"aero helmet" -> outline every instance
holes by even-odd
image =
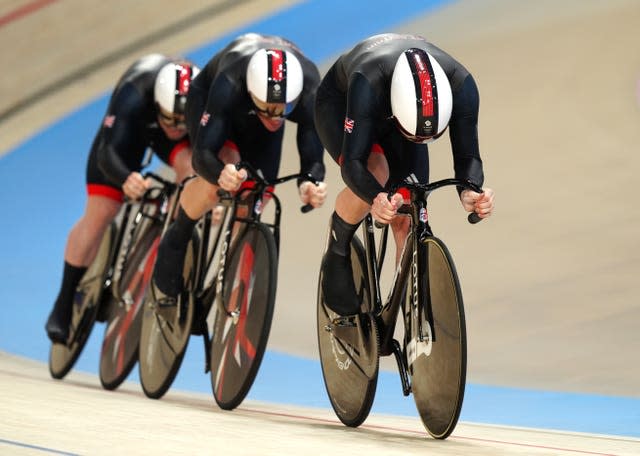
[[[182,61],[170,63],[163,66],[156,77],[154,89],[154,97],[160,116],[164,119],[170,122],[177,116],[183,117],[185,108],[187,94],[191,84],[192,79],[200,72],[199,68],[191,63]]]
[[[284,117],[294,109],[303,88],[303,74],[300,62],[292,52],[278,49],[259,49],[250,59],[246,72],[247,88],[253,101],[259,111],[265,112],[266,104],[284,104],[284,108],[274,113],[270,110],[268,115]]]
[[[451,116],[452,106],[452,94],[449,81],[444,71],[435,58],[422,49],[412,48],[403,52],[397,60],[392,77],[391,88],[391,107],[393,115],[402,134],[413,142],[425,143],[440,136],[447,127]]]

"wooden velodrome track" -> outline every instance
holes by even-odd
[[[465,293],[469,339],[469,382],[640,398],[638,274],[640,270],[640,243],[636,232],[640,216],[633,206],[640,139],[639,79],[640,5],[636,0],[578,0],[526,2],[463,0],[395,29],[425,35],[460,59],[473,73],[481,90],[481,147],[486,169],[486,185],[497,189],[496,217],[473,228],[461,222],[461,211],[447,198],[434,198],[432,209],[444,238],[455,253]],[[132,383],[115,393],[102,391],[95,377],[73,372],[64,382],[53,382],[42,364],[1,353],[0,358],[0,454],[102,453],[352,454],[356,451],[378,454],[640,454],[638,440],[461,423],[446,443],[425,439],[419,420],[372,416],[358,431],[341,427],[332,412],[249,402],[232,414],[215,409],[209,396],[171,392],[161,401],[148,401]],[[0,79],[0,151],[7,151],[47,124],[107,90],[132,59],[146,52],[181,53],[256,18],[297,2],[287,1],[182,1],[179,13],[169,9],[175,1],[75,0],[44,1],[0,0],[0,34],[3,75]],[[283,247],[279,274],[289,282],[280,286],[269,348],[311,358],[316,358],[313,305],[319,252],[303,256],[308,239],[324,240],[328,207],[310,214],[304,230],[291,230]],[[449,176],[451,164],[445,139],[431,149],[433,179]],[[328,181],[334,194],[342,187],[336,168],[328,162]],[[282,168],[295,167],[295,154],[286,155]],[[295,207],[294,195],[283,195],[285,207]],[[292,320],[311,322],[306,326],[291,325]],[[188,27],[167,27],[186,20]],[[287,149],[293,145],[289,131]]]

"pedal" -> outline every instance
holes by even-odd
[[[356,319],[358,315],[351,315],[349,316],[339,316],[333,319],[332,318],[331,325],[333,325],[339,327],[356,327],[357,325]]]

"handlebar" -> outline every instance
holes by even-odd
[[[473,182],[460,179],[450,178],[425,184],[419,183],[404,182],[394,186],[390,189],[389,194],[390,196],[402,187],[422,192],[425,198],[432,192],[437,189],[448,186],[454,186],[461,187],[465,190],[471,190],[477,193],[482,193],[484,192],[482,188]],[[483,220],[477,213],[473,212],[468,215],[467,219],[470,224],[475,224]]]
[[[150,201],[155,200],[159,198],[163,195],[169,195],[177,188],[177,184],[172,181],[168,180],[153,172],[146,172],[142,175],[144,179],[150,178],[160,184],[160,187],[152,186],[146,190],[142,197],[141,196],[141,201]]]
[[[142,176],[146,179],[147,178],[151,178],[159,183],[163,186],[169,188],[176,185],[174,182],[165,179],[159,175],[153,172],[144,172],[146,173]]]
[[[312,182],[316,187],[320,183],[309,173],[303,173],[293,174],[277,178],[270,182],[266,180],[260,171],[255,169],[249,162],[241,161],[235,165],[237,170],[244,169],[247,171],[249,178],[257,182],[258,185],[265,188],[273,185],[277,185],[294,179],[298,179]],[[302,213],[307,213],[314,209],[311,204],[306,204],[300,208]]]

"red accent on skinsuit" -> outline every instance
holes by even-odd
[[[106,185],[96,184],[87,184],[87,191],[88,195],[95,196],[103,196],[109,198],[118,202],[122,202],[124,194],[122,191]]]
[[[170,166],[173,166],[175,161],[176,156],[182,151],[190,146],[190,141],[188,140],[184,140],[176,144],[172,150],[169,155],[168,161]]]

